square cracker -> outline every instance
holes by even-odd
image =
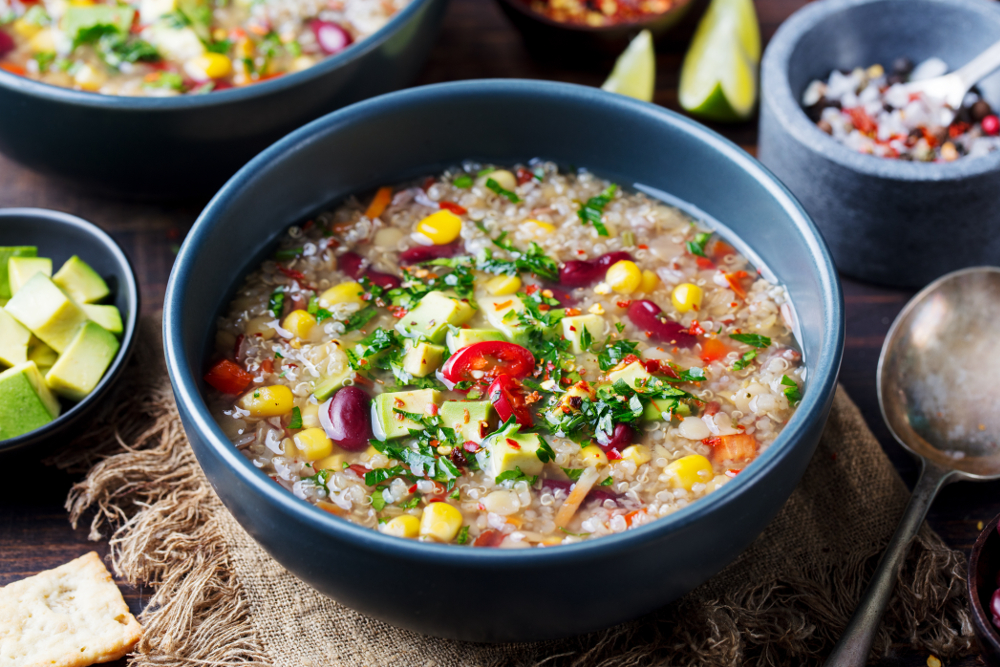
[[[9,667],[78,667],[115,660],[125,656],[141,637],[142,629],[130,612],[121,594],[96,552],[92,552],[59,567],[12,583],[0,589],[0,666]]]

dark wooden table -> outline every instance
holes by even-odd
[[[205,201],[174,205],[123,203],[68,188],[27,170],[0,156],[0,207],[43,206],[79,215],[104,227],[125,249],[138,271],[145,313],[160,309],[175,252]],[[88,541],[86,528],[71,529],[62,506],[73,477],[29,460],[6,472],[0,488],[0,585],[51,568],[93,549],[106,554],[106,543]],[[474,78],[536,78],[599,86],[610,70],[610,64],[572,68],[533,61],[517,34],[491,0],[453,0],[439,39],[418,83],[427,83]],[[844,278],[847,319],[847,345],[840,379],[859,407],[907,483],[912,484],[917,472],[912,460],[891,438],[880,417],[875,388],[875,371],[880,348],[890,324],[912,293],[866,285]],[[1000,511],[1000,483],[954,485],[945,489],[930,512],[929,521],[951,546],[968,551],[978,534],[977,522],[986,522]],[[659,54],[656,103],[678,111],[677,86],[684,41]],[[801,0],[755,0],[765,41],[785,18],[805,3]],[[755,118],[745,123],[714,128],[754,154],[757,124]],[[146,593],[127,589],[125,594],[134,612],[141,610]],[[892,664],[925,665],[927,655],[904,654]],[[973,657],[956,664],[981,664]]]

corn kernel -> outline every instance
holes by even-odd
[[[514,191],[517,186],[517,179],[513,173],[507,170],[495,170],[485,175],[484,179],[487,180],[492,179],[502,188],[509,191]]]
[[[238,40],[236,44],[236,55],[242,58],[251,58],[254,54],[255,46],[252,40],[246,37],[243,37]]]
[[[623,294],[630,294],[638,289],[642,281],[642,273],[634,262],[627,260],[622,260],[612,265],[607,271],[605,281],[614,291]]]
[[[520,289],[522,282],[518,276],[512,276],[500,275],[488,281],[485,286],[488,293],[495,296],[502,296],[515,294]]]
[[[552,224],[541,221],[534,219],[529,219],[525,221],[525,224],[532,224],[540,231],[547,234],[552,233],[556,231],[556,227]]]
[[[659,278],[656,273],[650,270],[643,270],[639,291],[646,293],[652,292],[659,285]]]
[[[303,428],[312,428],[320,426],[319,416],[319,405],[309,403],[302,407],[300,411]]]
[[[308,461],[314,461],[328,457],[333,453],[333,443],[322,428],[311,428],[298,432],[293,439],[301,457]]]
[[[414,516],[408,514],[404,514],[396,517],[381,526],[381,530],[384,534],[406,538],[416,538],[420,533],[421,525],[421,521]]]
[[[229,57],[223,54],[211,52],[207,52],[191,60],[185,66],[185,71],[195,79],[201,81],[226,77],[232,72],[232,62]]]
[[[306,338],[317,322],[315,317],[311,314],[304,310],[299,309],[293,311],[286,316],[282,324],[282,328],[286,329],[294,336],[301,338]]]
[[[637,444],[635,445],[631,445],[622,450],[621,455],[623,460],[630,460],[634,462],[637,467],[651,461],[651,452],[649,448],[644,445]]]
[[[343,303],[351,303],[364,304],[363,294],[365,289],[357,282],[346,282],[334,286],[323,292],[319,299],[322,306],[324,302],[328,306]]]
[[[608,465],[607,456],[601,448],[595,445],[590,445],[581,449],[580,454],[581,461],[586,467],[595,466]]]
[[[75,84],[84,91],[96,92],[103,86],[108,77],[102,72],[94,68],[87,64],[84,64],[76,70],[73,76]]]
[[[22,18],[14,21],[11,27],[15,33],[27,39],[30,39],[42,30],[43,27],[34,22],[26,21]]]
[[[693,486],[698,483],[707,483],[714,478],[711,462],[705,457],[700,455],[689,455],[672,462],[664,470],[673,477],[672,484],[675,488],[683,488],[690,491]]]
[[[343,464],[346,460],[344,453],[336,453],[313,462],[312,463],[312,468],[317,471],[322,470],[330,470],[339,471],[344,469]]]
[[[426,507],[422,515],[420,527],[420,536],[429,537],[442,542],[449,542],[455,538],[461,528],[463,521],[462,513],[453,506],[445,502],[433,502]]]
[[[426,217],[417,224],[417,232],[425,236],[436,245],[446,245],[458,238],[462,227],[462,221],[457,215],[448,210],[442,209]]]
[[[248,411],[252,417],[264,418],[284,415],[292,411],[293,405],[293,394],[287,386],[281,385],[274,385],[255,388],[242,396],[238,402],[240,408]]]
[[[682,313],[699,309],[702,303],[703,293],[702,289],[698,286],[691,283],[683,283],[676,286],[673,291],[671,297],[672,302],[676,309]]]

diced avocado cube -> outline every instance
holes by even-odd
[[[491,402],[487,401],[447,401],[442,404],[439,414],[445,427],[454,429],[459,441],[463,443],[470,441],[480,444],[485,437],[496,428],[498,421],[498,416]]]
[[[34,361],[36,365],[43,374],[57,361],[59,356],[57,352],[43,342],[31,335],[31,339],[28,345],[28,352],[27,357],[29,361]]]
[[[495,477],[505,472],[519,468],[523,474],[531,476],[540,474],[545,464],[536,456],[542,442],[537,434],[518,434],[511,436],[496,436],[488,438],[484,446],[488,453],[486,460],[490,475]]]
[[[48,258],[28,257],[11,257],[8,261],[8,273],[10,290],[12,295],[17,293],[22,286],[32,277],[37,273],[42,273],[48,277],[52,277],[52,260]]]
[[[91,321],[95,322],[113,334],[120,336],[123,332],[123,322],[119,311],[116,306],[112,305],[86,304],[82,304],[81,307]]]
[[[105,5],[68,5],[60,21],[59,27],[74,41],[80,38],[81,31],[85,31],[98,26],[108,26],[116,29],[123,34],[127,34],[132,24],[135,10],[127,6]]]
[[[53,282],[61,288],[77,303],[95,303],[108,296],[111,292],[102,277],[79,257],[74,255],[66,261],[53,278]]]
[[[644,409],[643,419],[652,421],[655,420],[664,420],[663,413],[671,413],[671,416],[684,417],[691,415],[691,409],[686,403],[678,403],[676,408],[671,412],[671,407],[672,401],[664,399],[653,399]]]
[[[565,317],[561,320],[564,338],[571,342],[573,354],[580,354],[585,352],[581,339],[585,330],[589,333],[591,341],[595,341],[604,334],[605,321],[601,316],[594,314],[586,314],[575,316]]]
[[[32,337],[30,331],[0,307],[0,364],[8,366],[15,366],[25,363],[28,359],[29,343]]]
[[[29,361],[13,367],[0,374],[0,440],[4,440],[22,435],[46,425],[60,414],[60,406],[58,400],[47,387],[45,382],[34,362]]]
[[[341,374],[320,378],[313,381],[313,393],[319,403],[327,400],[334,392],[343,387],[346,381],[353,378],[355,374],[352,368],[347,367]]]
[[[94,322],[86,322],[69,345],[60,355],[57,361],[45,375],[46,384],[56,393],[68,399],[78,401],[83,399],[93,391],[112,362],[119,349],[119,342],[115,336]]]
[[[521,299],[516,296],[493,296],[479,299],[478,303],[490,325],[503,334],[507,340],[512,340],[515,336],[515,329],[519,327],[520,313],[524,312],[525,307]]]
[[[11,257],[37,257],[37,247],[31,246],[16,246],[12,247],[0,247],[0,300],[8,300],[12,295],[9,284],[8,269],[8,262]]]
[[[432,405],[436,405],[440,400],[440,392],[432,389],[425,389],[402,392],[391,392],[379,394],[373,401],[372,410],[373,431],[376,438],[381,441],[408,436],[411,429],[422,430],[423,426],[395,412],[396,408],[405,412],[423,415],[429,415],[428,409]]]
[[[438,291],[432,291],[425,295],[414,309],[405,315],[396,326],[397,331],[404,336],[417,339],[424,338],[435,344],[442,344],[448,330],[448,324],[458,326],[468,321],[475,314],[475,309],[466,302]]]
[[[608,381],[612,384],[616,383],[620,379],[625,381],[632,389],[640,388],[647,383],[652,376],[645,369],[641,361],[636,361],[629,364],[620,370],[608,373]]]
[[[461,329],[456,332],[449,331],[446,337],[446,342],[449,352],[453,354],[460,349],[476,343],[490,341],[506,341],[505,336],[499,331],[491,329]]]
[[[5,310],[44,342],[61,354],[67,348],[81,326],[88,321],[85,312],[55,285],[53,280],[41,274],[37,274],[31,278],[5,306]]]
[[[403,360],[403,370],[415,377],[425,377],[435,371],[441,364],[445,350],[443,346],[420,342],[414,345],[408,344]]]

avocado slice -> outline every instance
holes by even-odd
[[[513,340],[515,336],[515,330],[519,325],[519,315],[526,309],[520,297],[512,296],[495,296],[480,298],[478,302],[489,324],[504,335],[507,340]]]
[[[0,247],[0,301],[11,299],[12,293],[9,285],[8,268],[8,262],[11,257],[37,257],[37,247],[31,246],[14,246],[10,247]]]
[[[495,477],[505,472],[514,470],[518,468],[526,475],[532,476],[540,474],[545,464],[536,456],[541,444],[539,435],[530,433],[507,436],[497,436],[488,438],[484,446],[488,454],[484,468],[490,470],[489,474]]]
[[[318,402],[324,402],[337,390],[343,387],[346,381],[354,377],[355,371],[348,366],[341,374],[318,379],[313,381],[313,393]]]
[[[120,336],[123,332],[123,323],[120,312],[116,306],[112,305],[86,304],[82,304],[81,307],[91,321],[95,322],[113,334]]]
[[[612,385],[620,379],[625,381],[628,385],[634,389],[639,388],[646,383],[653,376],[645,370],[643,365],[640,361],[636,361],[629,364],[620,370],[608,373],[608,380]]]
[[[397,331],[405,337],[417,339],[425,338],[434,344],[442,344],[448,330],[448,325],[458,326],[468,321],[475,314],[475,309],[468,303],[439,291],[431,291],[422,298],[414,309],[405,315],[396,326]]]
[[[11,257],[8,261],[8,273],[10,290],[12,295],[17,293],[21,287],[32,277],[37,273],[41,273],[49,277],[52,277],[52,260],[48,258],[28,257]]]
[[[53,282],[61,288],[77,303],[96,303],[110,294],[110,290],[101,276],[85,262],[75,255],[66,261],[53,278]]]
[[[28,359],[29,342],[32,337],[30,331],[0,307],[0,363],[9,366],[15,366],[25,363]]]
[[[654,399],[644,407],[643,419],[648,421],[659,420],[663,420],[663,413],[670,411],[671,401],[664,399]],[[673,414],[680,417],[689,416],[691,413],[689,406],[683,403],[679,403]]]
[[[372,422],[374,435],[378,440],[383,441],[408,436],[410,430],[423,430],[423,426],[395,412],[395,408],[406,412],[427,415],[429,406],[437,404],[440,400],[440,392],[432,389],[382,393],[375,397],[372,406]]]
[[[36,365],[43,374],[57,361],[59,356],[57,352],[43,342],[32,335],[28,345],[28,349],[27,360],[36,362]]]
[[[35,274],[5,306],[5,310],[44,342],[61,354],[72,341],[81,325],[88,321],[83,310],[60,290],[53,280],[42,274]]]
[[[42,427],[49,423],[60,414],[60,406],[58,400],[47,387],[45,382],[34,362],[29,361],[13,367],[0,374],[0,441],[16,437]]]
[[[470,442],[481,443],[485,436],[494,430],[498,423],[498,416],[491,402],[487,401],[447,401],[442,404],[439,414],[445,427],[453,429],[461,442]]]
[[[476,343],[490,341],[507,341],[501,332],[491,329],[461,329],[456,332],[448,331],[445,341],[448,348],[449,352],[453,354],[460,349]]]
[[[581,341],[584,329],[590,334],[591,340],[595,341],[604,335],[605,322],[601,316],[594,314],[587,314],[575,316],[565,317],[561,320],[564,338],[571,341],[573,354],[581,354],[586,351]]]
[[[445,350],[443,346],[431,344],[424,342],[419,342],[414,345],[408,344],[403,360],[403,370],[415,377],[423,378],[432,373],[441,365]]]
[[[59,26],[74,42],[74,47],[81,36],[80,33],[98,26],[107,26],[116,29],[123,34],[127,34],[133,22],[135,10],[129,7],[112,5],[70,5],[66,9],[61,19]]]
[[[119,342],[115,336],[94,322],[86,322],[49,371],[45,375],[46,384],[56,393],[68,399],[78,401],[84,398],[93,391],[112,362],[119,349]]]

